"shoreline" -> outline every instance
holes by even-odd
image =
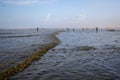
[[[119,35],[120,33],[116,33],[112,32],[112,33],[105,31],[100,31],[97,33],[92,31],[88,32],[82,32],[64,31],[66,32],[62,32],[57,35],[58,38],[61,42],[61,44],[50,50],[44,55],[41,59],[34,62],[26,69],[24,71],[17,74],[16,75],[9,78],[11,80],[27,80],[25,79],[32,80],[63,80],[61,79],[70,80],[76,80],[74,79],[87,80],[91,79],[100,80],[104,80],[108,79],[113,80],[119,80],[120,78],[120,71],[119,73],[120,67],[119,69],[120,63],[120,53],[119,55],[120,49],[120,44],[119,46],[120,41],[120,37]]]
[[[54,38],[55,41],[52,43],[44,45],[44,47],[39,51],[34,54],[23,61],[19,64],[15,66],[13,66],[4,71],[0,73],[0,80],[5,80],[14,75],[17,73],[21,72],[22,71],[31,65],[31,63],[35,61],[40,59],[47,51],[53,48],[61,43],[60,40],[55,36],[57,35],[62,31],[57,31],[59,32],[55,32],[54,35],[53,33],[51,37]]]

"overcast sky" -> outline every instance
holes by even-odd
[[[0,28],[25,28],[48,27],[50,28],[55,27],[59,28],[60,27],[99,27],[103,28],[110,27],[116,28],[114,27],[120,28],[120,0],[0,0]]]

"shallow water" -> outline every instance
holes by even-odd
[[[17,30],[0,30],[0,72],[4,69],[8,68],[10,66],[17,65],[15,64],[19,63],[32,54],[40,50],[44,45],[52,43],[55,40],[53,39],[52,39],[50,35],[51,35],[58,30],[46,29],[42,29],[37,32],[35,29],[19,29]]]
[[[98,33],[91,31],[86,32],[82,32],[76,31],[78,32],[74,32],[70,31],[72,32],[63,32],[58,35],[58,36],[62,43],[53,49],[48,52],[39,60],[35,62],[28,68],[12,77],[11,76],[11,80],[27,80],[25,79],[32,80],[120,80],[120,37],[120,32],[112,32],[102,31]]]

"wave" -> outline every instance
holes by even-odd
[[[12,33],[0,33],[1,34],[14,34]]]
[[[0,38],[14,38],[25,37],[29,37],[36,36],[40,36],[38,35],[19,35],[17,36],[0,36]]]

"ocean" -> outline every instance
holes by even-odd
[[[19,73],[15,75],[10,78],[12,80],[27,80],[25,79],[32,80],[120,80],[120,37],[120,33],[119,31],[115,31],[111,32],[104,30],[99,30],[99,32],[97,32],[94,30],[87,30],[83,31],[75,30],[76,31],[69,30],[71,31],[67,31],[59,33],[57,36],[60,39],[61,43],[61,44],[50,50],[39,60],[34,62],[26,69],[22,72]]]
[[[42,29],[37,32],[37,30],[35,29],[11,29],[7,30],[3,29],[5,30],[0,30],[0,72],[4,70],[5,69],[6,69],[11,66],[13,66],[20,63],[29,56],[30,56],[36,52],[41,50],[41,49],[44,45],[52,43],[54,41],[51,37],[52,34],[58,30],[52,29]]]
[[[85,31],[79,30],[75,30],[73,31],[72,29],[68,31],[66,29],[64,32],[60,32],[56,37],[58,37],[61,42],[62,43],[58,45],[54,48],[50,50],[43,56],[38,60],[34,62],[27,68],[21,72],[17,74],[10,77],[11,80],[27,80],[25,79],[32,80],[90,80],[119,80],[120,78],[120,32],[118,31],[112,31],[100,30],[97,32],[94,30],[83,30]],[[43,29],[38,31],[38,32],[34,29],[31,29],[27,30],[1,30],[0,33],[0,63],[1,67],[0,69],[1,71],[8,68],[8,67],[13,66],[20,63],[29,56],[42,49],[41,48],[41,47],[47,44],[53,43],[54,41],[53,37],[50,37],[53,33],[58,31],[59,30],[47,29]]]

